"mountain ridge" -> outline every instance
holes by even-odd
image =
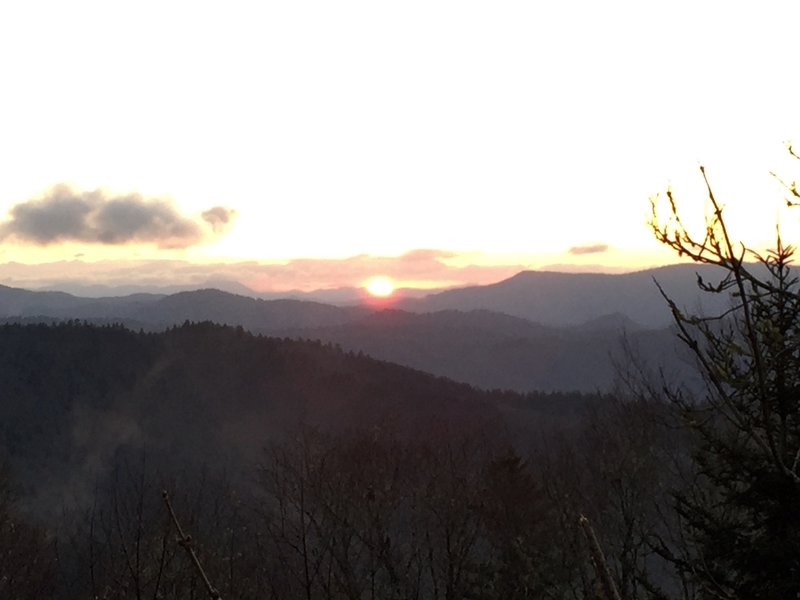
[[[723,274],[718,268],[705,265],[679,264],[621,274],[589,273],[566,273],[550,271],[524,271],[494,284],[455,288],[417,299],[406,299],[399,301],[397,307],[414,312],[430,312],[443,309],[469,310],[483,308],[552,325],[569,326],[583,323],[607,314],[620,313],[644,327],[657,329],[668,325],[671,321],[669,310],[655,283],[656,280],[679,306],[697,307],[706,311],[717,311],[725,305],[727,298],[721,296],[712,298],[697,289],[695,273],[701,273],[705,278],[712,279]]]

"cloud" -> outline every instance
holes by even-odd
[[[594,254],[607,252],[609,249],[609,244],[590,244],[592,245],[573,246],[568,249],[568,253],[573,255],[577,255]]]
[[[200,243],[207,237],[207,231],[195,220],[181,213],[171,201],[160,198],[146,198],[136,193],[112,195],[102,190],[82,191],[64,184],[51,187],[42,196],[14,205],[9,212],[9,219],[0,224],[0,241],[9,240],[43,246],[65,242],[113,245],[121,245],[137,243],[154,244],[160,248],[182,248]],[[203,213],[203,219],[216,234],[227,224],[233,211],[219,206]]]
[[[216,206],[204,211],[201,215],[202,219],[212,227],[214,233],[222,233],[232,221],[236,214],[236,211],[232,209],[220,206]]]

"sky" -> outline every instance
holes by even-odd
[[[0,4],[0,283],[46,284],[58,276],[109,281],[112,273],[144,277],[122,267],[146,264],[166,282],[231,276],[259,289],[302,289],[356,285],[372,272],[422,287],[492,282],[523,268],[620,271],[673,262],[675,258],[656,244],[647,226],[649,197],[672,186],[688,219],[700,224],[706,204],[698,167],[704,165],[738,238],[757,248],[770,244],[777,220],[789,237],[800,217],[782,208],[784,193],[771,171],[788,181],[799,177],[800,162],[790,159],[784,144],[800,137],[798,2],[593,2],[355,1],[229,2],[33,2]]]

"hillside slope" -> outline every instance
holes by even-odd
[[[135,333],[123,328],[62,325],[0,326],[0,454],[10,457],[30,494],[50,506],[65,494],[87,495],[96,476],[113,463],[146,450],[148,456],[158,464],[202,463],[235,465],[255,462],[268,440],[282,437],[304,423],[330,431],[376,428],[403,436],[434,439],[446,431],[502,428],[503,407],[535,409],[536,398],[509,394],[493,394],[397,365],[347,353],[319,343],[257,337],[239,329],[202,324],[174,328],[162,333]],[[543,410],[559,410],[550,403]]]

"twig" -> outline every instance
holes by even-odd
[[[596,574],[599,580],[605,597],[609,600],[622,600],[612,577],[604,555],[593,529],[587,518],[582,514],[579,519],[579,523],[583,531],[585,537],[589,545],[593,563]]]
[[[162,497],[171,518],[177,530],[179,537],[178,544],[184,548],[189,556],[204,584],[211,600],[222,600],[220,593],[211,583],[200,563],[192,545],[192,539],[190,535],[185,534],[178,520],[170,501],[168,491],[162,490]]]

